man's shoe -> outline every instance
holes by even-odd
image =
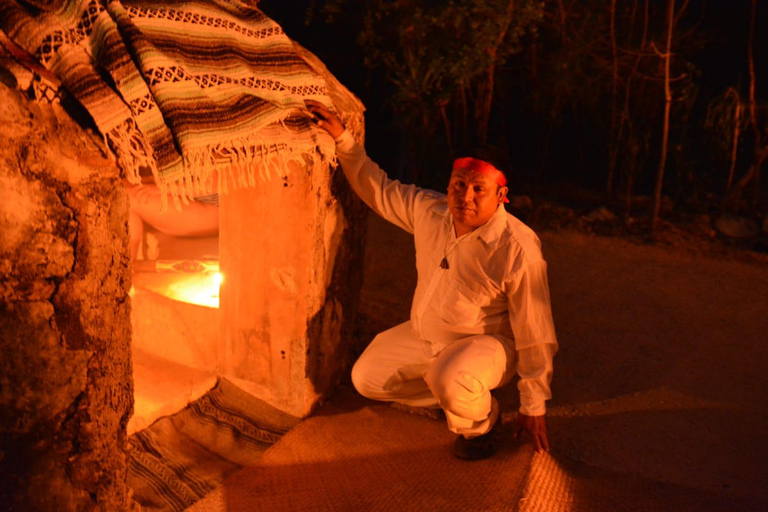
[[[501,419],[500,416],[490,431],[485,434],[469,439],[461,435],[455,440],[453,451],[454,455],[458,458],[466,460],[478,460],[487,458],[495,454],[498,449],[500,441]]]

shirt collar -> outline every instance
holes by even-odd
[[[487,245],[495,247],[506,227],[506,211],[502,203],[497,207],[497,210],[488,222],[477,229],[478,235]]]
[[[479,227],[473,232],[469,236],[473,238],[480,238],[489,246],[494,247],[498,242],[506,226],[506,210],[501,203],[492,217],[483,225]],[[453,229],[453,217],[449,209],[446,209],[446,213],[444,220],[449,229]]]

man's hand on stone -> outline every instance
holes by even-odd
[[[346,129],[336,114],[327,109],[320,103],[314,100],[305,100],[305,103],[314,120],[318,126],[326,131],[335,139],[339,137]]]
[[[532,437],[537,453],[549,452],[549,447],[547,435],[546,417],[544,415],[538,416],[529,416],[518,412],[516,419],[517,427],[514,437],[518,438],[523,430],[526,430]]]

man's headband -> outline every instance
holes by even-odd
[[[504,174],[488,162],[470,157],[463,157],[455,160],[453,166],[453,171],[461,169],[466,169],[477,172],[490,177],[501,187],[505,187],[507,182]],[[508,204],[509,200],[505,195],[504,202]]]

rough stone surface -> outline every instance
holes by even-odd
[[[283,180],[273,180],[255,188],[235,190],[221,197],[220,261],[224,275],[221,290],[222,347],[220,351],[221,373],[248,391],[281,410],[296,416],[305,417],[332,389],[346,367],[348,350],[361,280],[362,237],[365,224],[362,207],[328,170],[295,165]],[[333,192],[334,180],[340,187]],[[243,222],[244,217],[257,222]]]
[[[258,187],[230,191],[221,198],[220,262],[224,274],[221,291],[221,314],[222,336],[219,357],[221,374],[273,406],[295,416],[305,416],[330,393],[347,369],[357,304],[362,280],[362,260],[366,213],[365,207],[350,189],[341,171],[322,166],[291,164],[282,178],[262,182]],[[362,141],[363,105],[336,81],[312,54],[297,46],[307,63],[325,78],[332,99],[348,128]]]
[[[7,510],[116,511],[131,509],[130,493],[126,483],[127,453],[125,427],[133,408],[130,348],[130,307],[126,296],[130,283],[127,226],[127,200],[119,180],[116,166],[104,155],[99,138],[77,125],[62,107],[31,103],[15,91],[0,83],[0,138],[4,141],[0,148],[0,410],[0,501]]]

